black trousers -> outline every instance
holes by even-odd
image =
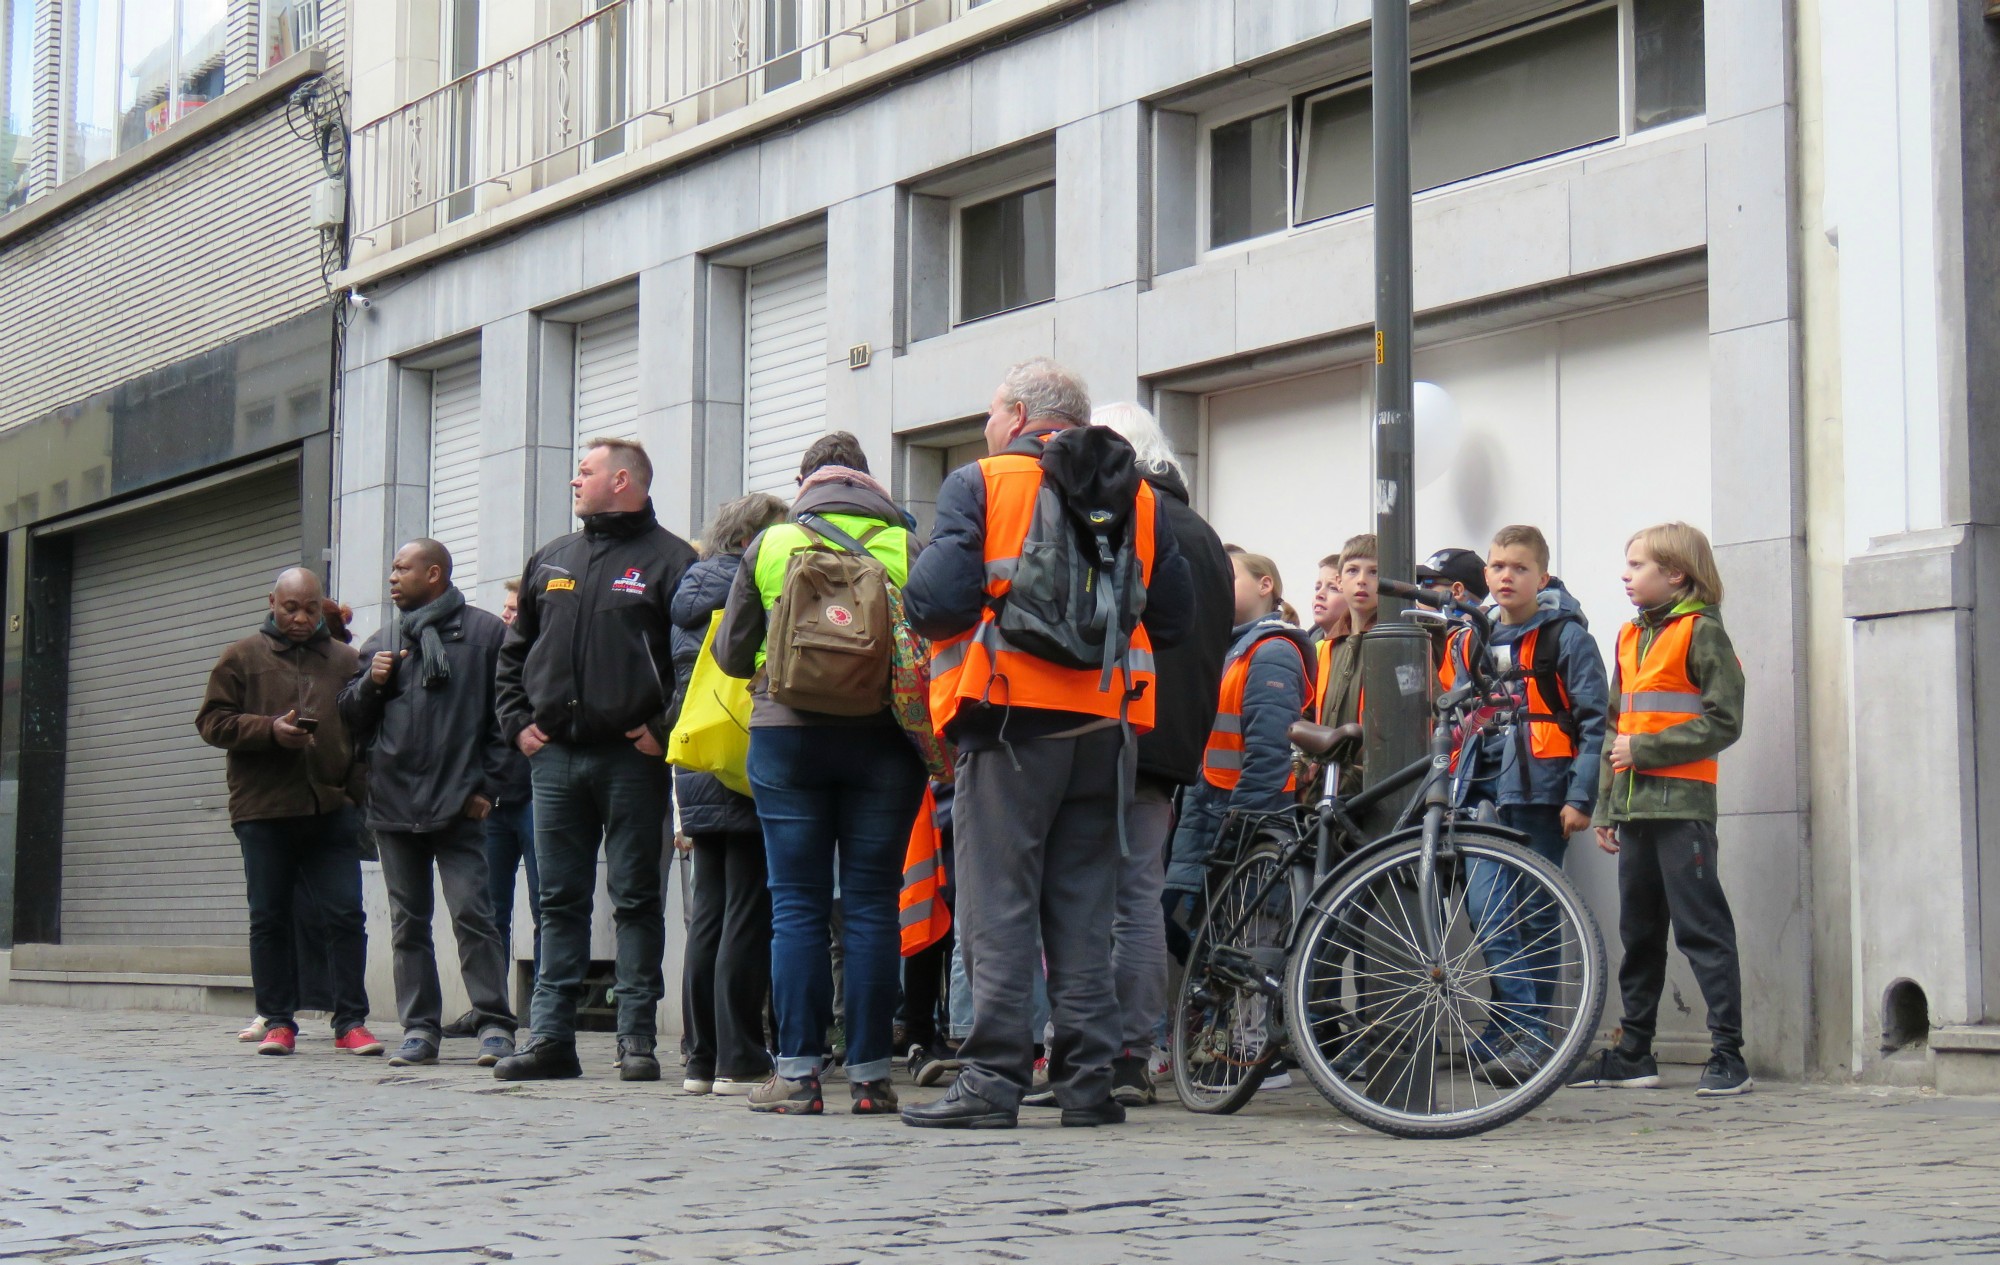
[[[299,892],[315,907],[324,931],[335,1033],[340,1036],[364,1023],[369,1009],[364,983],[366,944],[359,857],[351,808],[319,815],[232,823],[243,855],[250,923],[250,957],[256,1009],[271,1027],[296,1028],[300,979],[294,913]]]
[[[1714,1050],[1740,1056],[1743,1040],[1740,971],[1734,921],[1720,881],[1715,828],[1710,823],[1680,820],[1630,821],[1619,827],[1620,934],[1625,954],[1619,975],[1624,1008],[1623,1031],[1627,1048],[1649,1052],[1657,1030],[1657,1014],[1665,979],[1669,931],[1694,970],[1707,1010]]]
[[[693,835],[693,904],[683,982],[685,1015],[689,1024],[688,1069],[690,1077],[753,1080],[767,1075],[772,1065],[764,1041],[764,1013],[771,980],[771,911],[763,836],[756,832]]]

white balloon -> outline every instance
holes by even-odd
[[[1457,406],[1448,392],[1434,383],[1420,381],[1413,383],[1413,401],[1415,444],[1415,484],[1420,489],[1430,486],[1449,470],[1462,438],[1462,422]]]

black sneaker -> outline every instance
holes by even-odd
[[[891,1081],[886,1077],[880,1080],[864,1082],[849,1082],[852,1101],[851,1112],[856,1115],[895,1114],[899,1109],[899,1101]]]
[[[1618,1046],[1602,1050],[1588,1058],[1569,1082],[1570,1088],[1591,1088],[1606,1087],[1635,1089],[1656,1088],[1662,1085],[1655,1058],[1651,1053],[1637,1054]]]
[[[1493,1057],[1479,1064],[1474,1070],[1474,1075],[1485,1083],[1498,1087],[1515,1087],[1525,1084],[1537,1074],[1541,1065],[1521,1043],[1508,1039]]]
[[[582,1075],[574,1042],[534,1036],[519,1053],[499,1060],[493,1069],[496,1080],[519,1081],[576,1078]]]
[[[1696,1091],[1697,1097],[1708,1098],[1739,1096],[1753,1091],[1754,1082],[1741,1055],[1717,1051],[1710,1056]]]
[[[619,1080],[629,1082],[658,1081],[662,1073],[656,1055],[654,1038],[639,1036],[621,1036],[617,1038]]]
[[[816,1075],[793,1079],[774,1073],[749,1094],[748,1105],[752,1111],[775,1114],[821,1114],[824,1109],[820,1078]]]
[[[961,1068],[961,1062],[948,1053],[935,1048],[912,1044],[909,1049],[906,1067],[914,1083],[921,1087],[933,1086]]]
[[[1112,1099],[1126,1107],[1150,1105],[1156,1101],[1156,1089],[1148,1068],[1147,1057],[1126,1054],[1113,1059],[1112,1066],[1112,1085],[1110,1093]]]
[[[1063,1127],[1091,1127],[1125,1123],[1127,1115],[1124,1105],[1115,1099],[1108,1097],[1090,1106],[1062,1109],[1060,1121]]]

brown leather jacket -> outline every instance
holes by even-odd
[[[301,645],[265,629],[228,646],[214,667],[195,724],[204,740],[227,751],[230,818],[236,822],[319,815],[339,809],[345,802],[354,756],[336,704],[340,691],[357,670],[359,657],[353,648],[322,634]],[[277,745],[272,738],[272,720],[296,708],[302,716],[317,715],[319,723],[309,748],[293,751]]]

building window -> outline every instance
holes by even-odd
[[[1411,173],[1413,190],[1422,191],[1621,136],[1619,11],[1608,8],[1417,67],[1411,78]],[[1307,98],[1296,218],[1303,223],[1353,210],[1372,203],[1371,90],[1364,84]]]
[[[1698,116],[1705,112],[1704,8],[1700,0],[1633,0],[1635,75],[1632,130],[1640,131]]]
[[[445,113],[444,125],[449,139],[449,187],[460,190],[447,199],[446,218],[454,221],[469,215],[474,209],[475,136],[477,125],[478,82],[470,77],[480,66],[481,0],[445,0],[441,7],[442,28],[441,37],[443,76],[449,87],[440,105]]]
[[[225,56],[227,29],[225,0],[178,0],[174,3],[152,6],[137,2],[120,5],[117,150],[121,152],[143,143],[226,91]]]
[[[318,0],[264,0],[262,21],[263,65],[267,69],[295,54],[318,43],[320,20]]]
[[[1053,299],[1054,277],[1056,189],[1054,183],[1043,183],[961,207],[957,217],[958,322],[963,323]]]
[[[1289,110],[1282,108],[1218,126],[1210,132],[1209,245],[1218,247],[1283,230],[1288,225],[1289,151]]]
[[[593,24],[593,50],[597,65],[593,77],[593,128],[592,159],[599,161],[623,153],[625,146],[625,129],[622,125],[627,117],[627,82],[628,14],[631,6],[614,0],[595,0],[597,15]]]
[[[20,206],[27,196],[27,168],[30,155],[33,72],[33,42],[37,8],[36,0],[0,0],[0,108],[5,112],[0,117],[0,212]]]

